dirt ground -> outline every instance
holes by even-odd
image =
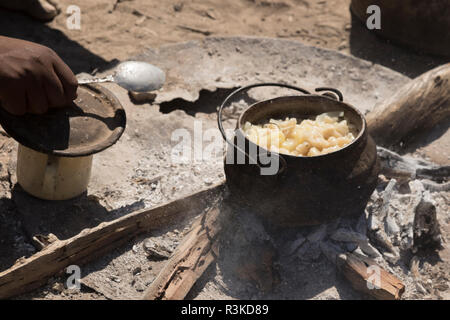
[[[446,58],[426,55],[397,46],[368,32],[365,26],[350,13],[350,0],[236,0],[223,2],[218,0],[168,0],[163,2],[154,0],[80,0],[75,2],[81,12],[80,30],[70,30],[66,24],[70,15],[67,11],[73,0],[59,0],[61,12],[53,21],[45,24],[31,19],[21,14],[0,9],[0,34],[35,41],[53,48],[68,64],[75,73],[85,72],[94,74],[110,68],[118,61],[127,59],[140,53],[147,48],[154,48],[166,44],[204,38],[210,36],[254,36],[283,38],[298,41],[304,44],[331,49],[382,65],[413,78],[432,68],[450,61]],[[427,157],[440,164],[449,164],[450,154],[441,150],[450,150],[450,134],[447,129],[449,123],[444,123],[429,136],[419,137],[419,141],[438,140],[439,148],[435,144],[425,147],[420,143],[413,146],[409,152],[418,149]]]
[[[162,2],[154,0],[80,0],[75,3],[81,9],[81,19],[80,30],[69,30],[67,26],[67,8],[75,2],[70,0],[60,0],[61,14],[52,22],[45,24],[28,19],[22,15],[0,10],[0,34],[23,38],[46,44],[58,52],[76,73],[87,72],[107,66],[108,61],[126,59],[141,52],[147,47],[155,47],[165,44],[203,38],[209,36],[232,36],[241,35],[286,38],[310,45],[336,50],[384,65],[412,77],[446,61],[446,59],[419,55],[393,46],[368,33],[361,23],[353,18],[349,10],[350,0],[235,0],[231,1],[207,0],[167,0]]]
[[[81,8],[81,30],[69,30],[66,25],[67,16],[66,9],[75,1],[67,0],[60,0],[62,12],[54,21],[45,24],[34,21],[23,15],[0,10],[0,34],[22,38],[48,45],[61,55],[75,73],[85,72],[93,74],[109,68],[117,61],[127,59],[140,53],[147,48],[154,48],[166,44],[204,38],[210,36],[227,36],[244,35],[266,37],[288,38],[306,44],[335,50],[383,65],[412,78],[440,64],[448,62],[448,59],[423,55],[395,46],[368,33],[362,25],[352,17],[349,8],[350,0],[234,0],[230,1],[208,0],[200,1],[184,0],[167,0],[163,2],[154,0],[80,0],[75,3]],[[441,148],[432,147],[427,154],[436,162],[448,164],[450,159],[446,153],[440,152]],[[11,184],[1,158],[11,153],[9,145],[4,145],[1,149],[7,149],[0,158],[0,181],[6,186]],[[450,135],[440,132],[439,145],[450,146]],[[71,297],[72,299],[83,298],[103,298],[95,293],[87,291],[84,295]],[[0,225],[0,231],[3,227],[13,229],[19,235],[23,227],[19,223],[13,226]],[[437,264],[429,267],[428,275],[437,274],[441,265]],[[21,247],[18,256],[27,255],[33,248]],[[2,206],[13,209],[13,204],[3,199]],[[52,298],[44,291],[41,297]],[[39,294],[23,298],[39,298]],[[444,253],[448,255],[448,249]]]

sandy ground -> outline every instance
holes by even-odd
[[[126,59],[142,51],[147,47],[156,47],[164,44],[202,38],[209,36],[232,36],[241,35],[287,38],[307,44],[336,50],[384,65],[410,76],[415,76],[430,68],[446,61],[446,59],[417,55],[408,50],[398,49],[368,33],[361,23],[353,18],[349,10],[350,0],[234,0],[230,1],[208,0],[166,0],[162,2],[154,0],[77,0],[59,0],[62,13],[53,21],[46,24],[33,21],[21,15],[0,10],[0,34],[28,39],[45,44],[57,51],[76,72],[90,72],[95,69],[104,67],[108,61]],[[81,9],[80,30],[70,30],[67,26],[68,17],[67,10],[74,3]]]
[[[156,1],[134,0],[130,1],[102,0],[93,1],[81,0],[76,3],[81,9],[81,30],[65,30],[66,15],[62,14],[48,26],[62,31],[71,39],[76,41],[93,53],[107,60],[127,58],[139,52],[145,47],[202,38],[208,35],[247,35],[291,38],[308,44],[337,49],[348,48],[347,40],[350,29],[349,1],[335,0],[327,1],[293,0],[270,1],[248,0],[219,1],[215,0],[180,0]],[[62,8],[74,2],[69,0],[62,0]]]
[[[142,52],[147,48],[154,48],[166,44],[204,38],[210,36],[232,36],[241,35],[284,38],[301,42],[305,44],[336,50],[385,66],[412,78],[436,66],[448,62],[449,58],[435,57],[421,54],[392,44],[368,32],[364,25],[352,16],[349,8],[350,0],[234,0],[225,2],[217,0],[167,0],[163,2],[154,0],[80,0],[75,2],[70,0],[60,0],[61,13],[54,21],[44,24],[30,19],[22,14],[0,10],[0,34],[26,39],[44,44],[52,48],[65,60],[75,73],[86,72],[94,74],[99,71],[111,68],[118,61],[130,58]],[[418,141],[427,141],[426,145],[422,143],[414,144],[409,152],[418,149],[427,157],[440,164],[450,164],[450,152],[441,152],[450,149],[450,134],[447,129],[449,124],[445,122],[428,137],[419,137]],[[81,13],[80,30],[69,30],[67,20],[72,21],[67,10],[73,3],[79,7]],[[437,143],[427,146],[429,142],[437,139]]]

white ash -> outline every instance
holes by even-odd
[[[319,250],[329,261],[336,261],[336,257],[341,253],[348,252],[355,252],[372,258],[384,268],[404,281],[406,288],[405,296],[409,297],[428,294],[425,284],[409,272],[409,260],[420,250],[432,251],[438,249],[442,241],[440,234],[438,219],[446,216],[448,221],[448,192],[449,188],[448,175],[448,167],[440,167],[422,160],[400,155],[384,148],[378,148],[378,153],[382,161],[382,171],[384,175],[380,175],[380,183],[372,195],[364,212],[357,218],[342,218],[321,226],[300,228],[294,238],[288,241],[284,247],[287,255],[293,255],[298,259],[306,261],[317,255],[308,251]]]

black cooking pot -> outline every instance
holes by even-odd
[[[338,90],[330,88],[319,88],[315,91],[328,91],[323,94],[311,94],[303,89],[283,84],[270,83],[252,85],[238,89],[225,99],[218,111],[218,124],[224,138],[229,145],[225,159],[225,171],[227,183],[235,204],[250,210],[264,217],[267,222],[280,226],[296,226],[320,224],[342,216],[350,216],[362,213],[369,198],[376,186],[379,169],[375,143],[369,135],[364,117],[361,112],[343,101],[342,95]],[[246,138],[242,128],[247,121],[253,124],[265,124],[271,119],[284,119],[289,116],[301,119],[332,111],[343,111],[345,119],[356,127],[358,133],[353,142],[338,151],[323,155],[308,157],[293,156],[271,152],[255,144]],[[222,110],[235,95],[243,91],[259,86],[279,86],[299,91],[305,95],[285,96],[258,102],[248,107],[239,117],[236,130],[232,140],[226,137],[221,120]]]

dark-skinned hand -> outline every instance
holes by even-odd
[[[54,51],[47,47],[27,41],[0,36],[0,102],[2,107],[12,114],[17,115],[22,115],[26,113],[40,114],[44,113],[50,108],[62,107],[68,105],[76,98],[76,94],[78,83],[76,78],[71,70]]]

